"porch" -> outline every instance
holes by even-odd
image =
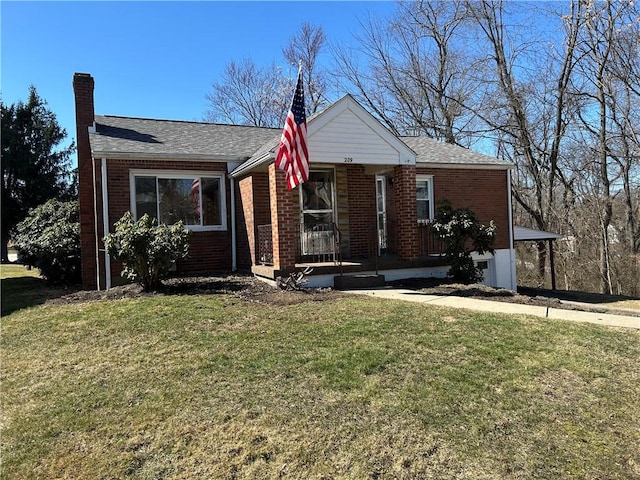
[[[419,254],[417,258],[406,260],[396,253],[393,240],[382,235],[380,230],[369,238],[367,257],[343,259],[341,254],[344,250],[340,231],[335,224],[320,225],[310,232],[301,228],[295,244],[295,266],[288,268],[277,268],[273,262],[272,224],[266,224],[257,226],[258,234],[257,251],[258,263],[252,266],[252,273],[267,280],[274,280],[279,277],[284,277],[296,271],[311,270],[307,277],[309,287],[334,286],[337,282],[335,276],[383,276],[388,280],[415,277],[444,277],[449,267],[442,257],[443,245],[432,232],[429,224],[417,224]]]

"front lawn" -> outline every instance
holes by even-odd
[[[20,264],[0,264],[1,289],[0,293],[1,309],[1,315],[7,315],[16,310],[45,303],[47,299],[55,298],[78,289],[80,287],[75,287],[51,286],[41,277],[38,269],[28,269],[24,266]]]
[[[28,308],[3,316],[1,341],[2,479],[111,478],[154,479],[282,478],[349,479],[387,478],[488,479],[640,479],[640,333],[636,331],[523,317],[482,314],[362,297],[274,306],[247,301],[230,294],[210,295],[168,295]]]

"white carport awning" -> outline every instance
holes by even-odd
[[[514,241],[536,241],[555,240],[559,239],[564,238],[564,235],[559,234],[525,227],[518,226],[514,226]]]

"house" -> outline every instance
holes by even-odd
[[[309,286],[333,286],[336,278],[363,278],[383,274],[387,280],[416,277],[443,277],[448,269],[441,259],[441,245],[433,238],[428,225],[439,199],[448,199],[454,207],[469,206],[483,223],[496,222],[495,254],[474,257],[485,272],[486,284],[509,289],[516,288],[510,192],[510,164],[472,151],[423,137],[396,137],[348,94],[308,120],[308,145],[311,164],[309,181],[288,191],[283,172],[274,167],[274,158],[282,129],[96,115],[94,111],[94,80],[90,74],[76,73],[73,79],[76,109],[83,286],[88,289],[107,288],[119,279],[120,266],[107,255],[101,239],[128,209],[137,218],[148,212],[167,224],[182,219],[193,232],[189,259],[176,263],[178,274],[242,270],[268,280],[310,267]]]

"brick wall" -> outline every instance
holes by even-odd
[[[414,165],[408,166],[399,166],[394,168],[393,174],[394,208],[398,213],[395,223],[395,241],[396,251],[399,257],[405,260],[413,260],[417,258],[419,254],[419,246],[417,220],[416,193],[416,169]]]
[[[255,221],[252,213],[253,205],[253,178],[249,176],[238,181],[236,208],[237,218],[236,222],[237,254],[237,265],[239,269],[250,269],[256,256],[255,247],[256,243]]]
[[[79,183],[80,227],[81,246],[82,280],[83,289],[97,289],[96,242],[94,207],[94,182],[96,182],[90,150],[88,128],[94,125],[94,80],[89,74],[81,73],[75,73],[73,79],[73,86],[76,110],[76,135]],[[98,225],[102,225],[101,211],[99,212]],[[100,259],[102,273],[104,270],[103,259]]]
[[[109,200],[109,219],[110,231],[113,231],[113,224],[119,220],[125,212],[131,210],[130,181],[130,170],[150,170],[209,171],[213,173],[227,173],[227,165],[223,162],[197,162],[154,160],[139,160],[107,159],[107,180]],[[227,231],[193,232],[191,239],[189,258],[177,262],[177,270],[179,274],[188,274],[230,270],[232,257],[231,248],[231,210],[230,181],[228,177],[225,185],[226,197]],[[120,274],[120,265],[114,265],[112,269],[112,279]]]
[[[238,202],[242,207],[237,209],[238,216],[237,227],[238,239],[242,233],[242,245],[238,242],[238,264],[239,268],[247,269],[257,263],[258,247],[257,243],[258,239],[257,227],[261,225],[270,224],[271,220],[269,189],[269,179],[267,172],[257,172],[239,181]]]
[[[235,202],[236,234],[236,268],[241,271],[248,271],[251,265],[251,257],[249,243],[249,239],[247,235],[247,228],[243,211],[243,203],[241,191],[240,181],[231,179],[228,180],[235,182],[236,201]]]
[[[297,189],[289,191],[286,184],[285,173],[277,168],[273,162],[269,166],[269,193],[271,201],[271,218],[273,245],[273,260],[275,269],[286,270],[295,268],[296,257],[297,231],[296,227],[299,208],[293,200],[293,193],[298,193]]]
[[[335,166],[336,202],[337,224],[341,236],[340,239],[341,243],[340,245],[342,258],[351,258],[350,241],[350,228],[349,221],[350,217],[349,206],[349,189],[347,167],[343,163]]]
[[[363,165],[348,165],[347,170],[349,217],[349,229],[350,253],[352,258],[368,258],[376,244],[377,227],[376,222],[376,205],[375,176],[365,174]]]
[[[507,182],[508,170],[456,169],[434,169],[418,167],[417,174],[433,175],[434,193],[434,199],[437,207],[438,201],[444,199],[449,200],[454,208],[467,207],[474,211],[480,222],[487,224],[492,220],[497,224],[497,236],[493,247],[497,249],[509,248],[509,221],[508,200],[510,193],[507,189]]]

